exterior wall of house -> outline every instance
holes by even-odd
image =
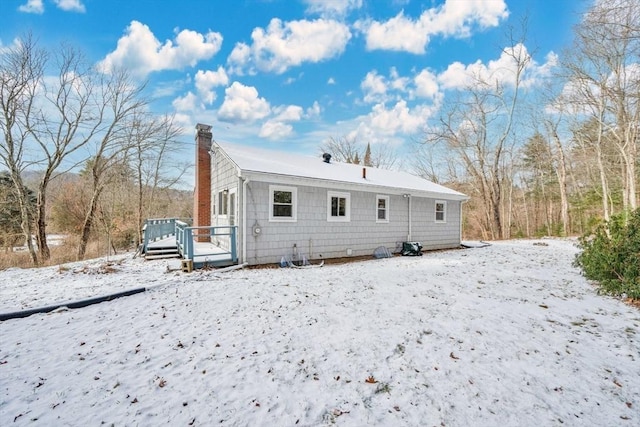
[[[421,242],[424,248],[430,250],[441,249],[445,249],[459,246],[461,242],[461,221],[462,203],[459,201],[448,201],[442,200],[446,205],[445,222],[436,222],[435,205],[438,199],[414,197],[412,200],[412,241],[416,241]]]
[[[409,239],[409,203],[411,203],[411,241],[420,241],[425,249],[451,248],[460,245],[460,225],[461,203],[457,201],[445,201],[445,221],[436,222],[436,200],[414,196],[410,199],[402,196],[376,192],[336,190],[350,195],[350,222],[328,222],[328,191],[334,191],[329,188],[285,184],[284,186],[296,188],[297,202],[297,217],[295,222],[284,222],[270,221],[270,185],[284,185],[265,182],[251,181],[247,187],[247,212],[246,261],[250,264],[278,263],[283,256],[303,255],[312,260],[352,256],[371,255],[377,246],[386,246],[392,253],[401,250],[401,243]],[[377,196],[389,196],[389,222],[377,222]],[[259,234],[253,231],[259,227]]]
[[[212,154],[211,159],[212,168],[211,173],[211,204],[212,220],[211,225],[218,226],[239,225],[239,209],[241,202],[239,187],[239,181],[236,166],[224,156],[222,152],[219,151]],[[228,239],[224,238],[220,240],[213,238],[213,242],[228,250]]]

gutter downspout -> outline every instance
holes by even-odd
[[[409,229],[408,241],[412,241],[412,200],[411,195],[408,196],[409,202],[409,210],[408,214],[409,218],[408,231]]]
[[[408,230],[407,241],[410,242],[412,241],[412,209],[411,194],[403,194],[403,198],[404,197],[408,199]]]
[[[243,182],[242,187],[242,256],[241,263],[246,263],[247,251],[246,249],[247,235],[247,186],[251,179],[240,177]]]

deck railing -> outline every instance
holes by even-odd
[[[176,226],[176,218],[163,218],[161,219],[147,219],[143,227],[143,248],[145,249],[148,247],[149,243],[169,237],[175,234]]]
[[[229,255],[232,263],[237,263],[237,226],[205,226],[193,227],[181,221],[176,221],[175,226],[176,240],[180,254],[183,258],[192,260],[196,257],[202,258],[213,257],[218,257],[225,254]],[[194,241],[203,241],[212,242],[217,241],[219,248],[223,248],[227,250],[221,253],[219,249],[214,252],[206,253],[201,251],[195,252]]]

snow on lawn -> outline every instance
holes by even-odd
[[[0,272],[2,313],[66,300],[154,284],[147,292],[75,310],[60,311],[0,322],[0,425],[255,425],[274,426],[361,425],[458,426],[640,425],[640,311],[612,298],[600,296],[571,264],[577,250],[570,240],[498,242],[484,248],[431,252],[421,257],[400,257],[307,269],[247,269],[224,273],[209,271],[167,273],[166,263],[126,259],[111,272],[90,274],[78,264],[68,269],[11,270]]]

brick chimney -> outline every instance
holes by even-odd
[[[196,124],[196,147],[195,162],[196,166],[195,173],[194,215],[193,222],[194,226],[211,226],[211,158],[209,153],[211,148],[212,138],[211,126],[203,124]],[[208,241],[208,236],[198,236],[195,241]]]

